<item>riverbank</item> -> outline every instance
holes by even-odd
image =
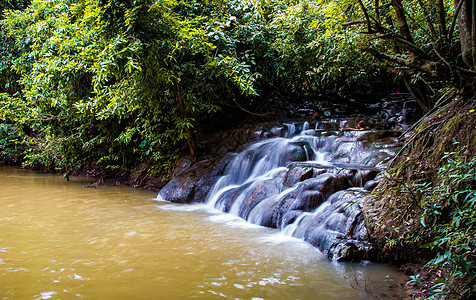
[[[476,189],[475,159],[476,149],[476,107],[474,98],[468,99],[457,95],[446,99],[441,99],[439,107],[417,123],[413,134],[400,152],[387,167],[385,178],[366,201],[364,208],[366,223],[372,242],[378,250],[380,260],[391,262],[400,266],[413,277],[409,283],[415,288],[414,298],[425,299],[430,296],[446,299],[469,299],[475,295],[476,261],[475,249],[476,221],[475,203]]]
[[[136,166],[124,166],[125,171],[117,171],[108,169],[98,165],[86,165],[73,169],[69,174],[72,176],[82,176],[96,178],[98,185],[105,181],[115,184],[121,184],[133,187],[146,189],[158,192],[173,178],[192,167],[201,169],[203,173],[209,172],[218,161],[222,159],[226,154],[238,151],[248,143],[259,139],[272,137],[273,133],[268,130],[273,126],[271,122],[263,124],[249,124],[236,128],[205,133],[206,143],[206,149],[200,155],[192,156],[184,149],[179,157],[168,171],[162,174],[158,174],[151,166],[151,162],[144,162]]]

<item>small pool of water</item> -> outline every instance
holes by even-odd
[[[155,201],[155,192],[138,190],[127,187],[107,186],[87,189],[88,179],[74,178],[68,182],[60,176],[48,175],[7,167],[0,167],[0,298],[6,299],[267,299],[405,299],[403,287],[407,277],[391,267],[367,262],[355,263],[338,263],[328,261],[318,250],[299,240],[284,236],[278,231],[252,225],[232,216],[213,211],[201,205],[181,205]]]

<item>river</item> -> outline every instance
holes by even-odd
[[[157,201],[155,192],[117,186],[101,186],[97,188],[87,188],[88,179],[73,177],[69,182],[60,176],[43,174],[9,167],[0,167],[0,299],[249,299],[401,299],[405,297],[402,286],[408,278],[391,267],[368,262],[352,263],[330,262],[316,249],[304,242],[284,235],[276,230],[249,224],[237,217],[212,210],[202,205],[182,205]]]

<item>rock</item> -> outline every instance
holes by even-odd
[[[179,159],[175,164],[174,171],[172,175],[172,177],[174,177],[186,170],[194,163],[193,158],[190,156],[186,156],[184,157]]]
[[[327,257],[331,260],[342,261],[347,261],[369,259],[372,255],[372,247],[370,243],[361,241],[352,240],[348,240],[344,242],[338,242],[332,245],[329,249],[327,253]]]
[[[248,216],[247,221],[253,224],[272,228],[276,228],[276,224],[273,219],[274,209],[280,202],[280,198],[278,196],[274,196],[269,198],[265,199],[256,205],[251,211]]]
[[[363,188],[368,191],[373,191],[378,185],[385,177],[382,173],[378,173],[376,177],[371,180],[367,181],[364,186]]]
[[[300,141],[298,142],[291,142],[288,144],[288,148],[286,149],[287,153],[287,159],[290,161],[307,161],[308,159],[308,155],[313,154],[312,149],[309,144],[305,141]]]
[[[372,191],[376,188],[380,181],[378,180],[370,180],[365,183],[364,188],[365,190]]]
[[[278,194],[282,186],[282,181],[285,174],[278,174],[274,178],[263,181],[256,182],[250,187],[245,196],[245,200],[240,202],[238,209],[238,216],[244,219],[247,219],[249,214],[254,207],[263,200],[271,196]]]
[[[233,205],[236,199],[240,196],[243,191],[247,189],[251,184],[252,186],[252,182],[248,182],[248,183],[242,185],[225,191],[219,196],[214,205],[215,208],[219,210],[227,213],[230,212],[231,208]]]
[[[225,212],[232,212],[242,218],[247,219],[249,214],[254,207],[259,203],[270,196],[278,194],[282,186],[282,181],[284,176],[284,172],[275,174],[274,178],[247,182],[242,185],[232,189],[228,190],[221,195],[220,195],[215,204],[215,208],[216,208]]]
[[[367,143],[374,143],[379,142],[387,138],[393,138],[398,137],[401,133],[397,131],[385,130],[374,130],[370,131],[365,131],[363,135],[361,135],[358,139],[358,141],[364,141]]]
[[[372,169],[368,170],[363,169],[359,170],[354,169],[355,173],[354,172],[353,176],[349,176],[349,179],[352,185],[358,187],[363,187],[367,181],[374,179],[378,174],[380,172]],[[347,174],[351,175],[350,173]]]
[[[288,224],[284,220],[284,216],[290,211],[304,211],[308,212],[312,211],[321,205],[326,200],[328,196],[340,190],[347,189],[350,185],[345,175],[340,176],[330,173],[324,173],[315,178],[311,178],[299,183],[295,189],[283,195],[277,200],[275,205],[273,208],[269,207],[266,209],[273,209],[272,214],[267,215],[270,219],[265,222],[271,226],[271,227],[282,228]]]
[[[182,203],[205,202],[208,192],[219,176],[221,176],[226,166],[233,156],[227,155],[217,163],[211,160],[204,160],[194,164],[194,165],[176,176],[163,187],[158,194],[158,198],[171,202]]]
[[[325,173],[316,177],[305,181],[307,186],[308,186],[307,190],[316,189],[320,191],[326,198],[330,195],[338,191],[348,189],[351,185],[346,174],[338,175],[330,173]]]
[[[301,166],[297,165],[293,165],[289,167],[289,169],[286,174],[283,182],[283,186],[284,188],[288,188],[295,185],[297,183],[311,178],[326,172],[326,170],[324,169],[319,169],[311,167]]]
[[[290,210],[284,214],[281,221],[280,228],[283,229],[290,224],[291,224],[296,221],[297,218],[304,213],[303,211],[299,210]]]
[[[285,217],[289,212],[294,211],[306,211],[308,212],[313,210],[324,202],[325,200],[323,193],[318,190],[306,190],[307,186],[300,185],[296,190],[286,195],[278,202],[274,208],[271,218],[270,222],[273,227],[279,228],[283,228],[289,224],[290,220],[288,218],[285,222]]]
[[[300,221],[299,225],[295,230],[292,235],[302,239],[318,248],[329,257],[333,259],[343,259],[352,255],[357,256],[352,252],[348,252],[352,249],[341,249],[341,247],[350,241],[354,243],[359,242],[363,242],[367,235],[365,227],[361,225],[363,216],[361,205],[364,197],[368,194],[362,189],[355,189],[355,188],[337,192],[331,196],[328,200],[312,213],[304,215]]]

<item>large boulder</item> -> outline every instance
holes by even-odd
[[[223,173],[226,166],[233,156],[227,155],[217,162],[213,160],[204,160],[196,163],[191,167],[177,175],[160,190],[158,194],[158,198],[162,198],[163,200],[178,203],[184,203],[205,202],[208,193],[210,189],[216,181]]]
[[[276,224],[273,221],[273,216],[275,207],[280,203],[280,199],[279,194],[265,199],[257,204],[251,211],[248,216],[247,221],[254,224],[267,227],[276,228]]]
[[[298,183],[296,187],[288,190],[269,198],[265,199],[258,204],[254,203],[251,211],[248,216],[244,216],[249,222],[263,226],[275,228],[283,228],[303,212],[309,212],[314,210],[318,207],[332,194],[338,191],[347,189],[350,185],[348,178],[344,175],[338,175],[331,173],[323,173],[314,178],[310,178]]]
[[[337,191],[347,189],[350,185],[350,184],[346,176],[338,176],[332,173],[323,173],[314,178],[311,178],[300,182],[294,190],[283,197],[280,202],[274,209],[272,224],[279,228],[284,228],[289,222],[289,214],[285,219],[285,215],[292,211],[297,211],[308,212],[312,211],[321,205],[327,198],[329,196]],[[292,213],[293,217],[296,213]]]
[[[262,181],[261,180],[253,183],[253,185],[249,188],[242,201],[240,201],[239,206],[237,210],[237,215],[244,219],[247,219],[249,214],[254,207],[263,200],[272,196],[278,194],[282,186],[282,181],[285,173],[278,173],[272,178]]]

